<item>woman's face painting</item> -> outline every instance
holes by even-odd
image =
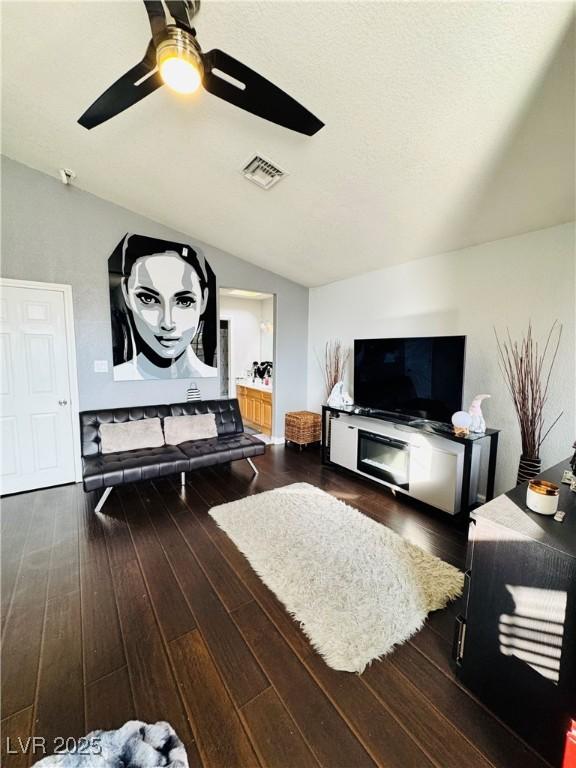
[[[150,255],[136,260],[129,276],[122,284],[126,303],[132,311],[136,328],[143,341],[159,356],[172,359],[178,358],[194,338],[207,298],[207,290],[202,294],[200,281],[195,270],[174,251]]]

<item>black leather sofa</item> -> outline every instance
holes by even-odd
[[[83,471],[83,486],[85,491],[105,490],[95,510],[100,510],[113,487],[142,480],[149,480],[180,472],[183,483],[187,471],[242,459],[248,460],[254,472],[258,472],[250,457],[265,453],[265,444],[245,432],[237,399],[220,399],[214,400],[81,412],[80,417]],[[120,423],[149,418],[203,414],[214,413],[219,437],[186,442],[176,446],[166,445],[159,447],[105,454],[101,453],[100,425],[106,423]]]

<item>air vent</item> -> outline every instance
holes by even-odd
[[[282,179],[287,173],[269,160],[259,155],[255,155],[243,168],[241,172],[247,179],[264,189],[269,189]]]

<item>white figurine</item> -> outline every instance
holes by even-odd
[[[468,412],[458,411],[453,414],[451,419],[454,429],[454,431],[457,436],[468,436],[472,422],[472,416]]]
[[[327,402],[329,406],[336,407],[340,407],[352,405],[353,401],[350,395],[345,391],[343,382],[339,381],[334,385]]]
[[[472,421],[470,427],[470,431],[474,433],[484,433],[486,430],[486,423],[481,408],[482,400],[492,397],[488,394],[481,394],[474,397],[469,409],[469,413],[472,418]]]

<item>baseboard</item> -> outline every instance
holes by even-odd
[[[255,437],[259,437],[261,436],[267,440],[264,441],[268,444],[284,444],[285,440],[285,437],[270,436],[263,433],[259,433],[253,436]]]

